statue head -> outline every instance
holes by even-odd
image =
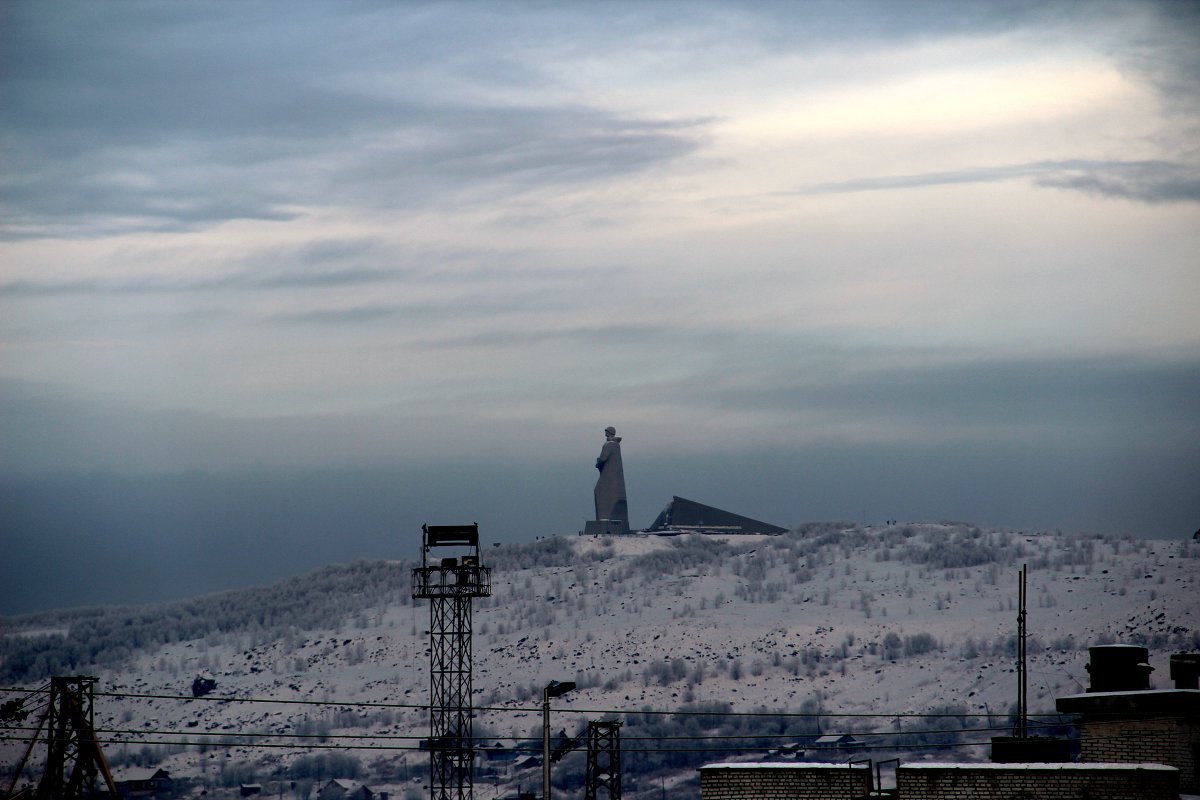
[[[605,430],[606,439],[611,439],[615,437],[616,433],[616,429],[612,426],[608,426]]]

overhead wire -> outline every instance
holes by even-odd
[[[411,745],[386,745],[310,743],[306,744],[259,742],[195,742],[184,739],[178,740],[148,739],[107,739],[98,737],[95,741],[104,745],[136,745],[238,749],[292,749],[315,750],[379,750],[428,752],[427,748]],[[622,752],[631,753],[688,752],[694,753],[711,752],[759,752],[773,748],[756,745],[692,747],[627,747],[622,744]],[[852,750],[881,750],[966,747],[990,744],[990,742],[958,742],[954,743],[930,743],[891,745],[867,745],[857,746]],[[25,737],[9,736],[0,734],[0,741],[30,741]],[[696,741],[704,741],[703,737],[698,737]]]
[[[255,742],[240,743],[228,740],[255,739],[299,739],[304,741],[270,745],[303,748],[311,746],[311,739],[323,745],[327,740],[350,741],[420,741],[428,737],[418,735],[382,733],[372,734],[306,734],[275,732],[198,731],[169,729],[136,729],[96,728],[95,733],[118,737],[137,736],[184,736],[184,740],[158,740],[138,743],[184,744],[201,746],[217,744],[236,746],[256,746]],[[774,734],[758,733],[736,734],[713,734],[699,733],[682,735],[636,736],[622,735],[622,741],[708,741],[753,740],[750,749],[763,749],[762,740],[797,740],[814,734],[798,732]],[[857,738],[878,737],[906,738],[935,735],[982,733],[1010,730],[1011,725],[973,728],[927,729],[905,731],[856,731],[845,733],[828,733],[823,736],[849,736]],[[7,740],[26,741],[30,738],[46,738],[36,735],[39,728],[27,726],[11,726],[0,730]],[[1168,735],[1158,731],[1127,731],[1118,736],[1095,736],[1095,740],[1118,739],[1127,736],[1151,738]],[[542,741],[539,736],[507,736],[502,738],[516,742]],[[13,736],[6,732],[26,732],[35,731],[33,736]],[[125,738],[110,739],[118,743],[132,741]],[[192,741],[186,737],[201,737],[206,740]],[[938,743],[919,743],[931,746]]]
[[[135,735],[154,734],[196,736],[214,738],[268,738],[316,740],[337,739],[353,740],[357,739],[418,740],[429,737],[419,735],[383,733],[348,734],[267,732],[159,729],[113,728],[96,727],[95,732],[99,734],[126,734]],[[678,735],[652,735],[642,736],[623,734],[622,741],[639,740],[682,740],[795,739],[799,737],[815,735],[810,732],[789,733],[700,734]],[[1011,725],[1000,726],[932,729],[916,729],[905,731],[858,731],[842,734],[819,734],[824,735],[850,735],[855,737],[910,736],[941,734],[982,733],[1009,730]],[[500,737],[516,741],[541,741],[541,737]],[[28,730],[29,728],[15,727],[8,730]]]
[[[328,750],[386,750],[428,752],[428,748],[406,744],[402,745],[392,744],[374,745],[362,744],[253,742],[224,741],[208,742],[190,741],[181,732],[182,739],[140,738],[95,738],[98,743],[108,745],[145,745],[189,748]],[[870,744],[858,744],[848,747],[828,747],[829,753],[851,753],[861,751],[882,751],[920,749],[944,749],[986,746],[993,744],[990,740],[977,741]],[[622,752],[635,753],[688,752],[758,752],[775,749],[760,743],[750,743],[739,746],[669,747],[627,747],[622,744]],[[1138,738],[1163,738],[1169,735],[1161,732],[1125,732],[1121,736],[1093,737],[1098,740]],[[40,736],[16,736],[0,733],[0,741],[28,742],[48,738]],[[711,738],[699,735],[694,737],[672,737],[677,739],[704,742]],[[812,748],[823,752],[827,748]]]
[[[764,710],[746,711],[707,709],[678,709],[672,710],[641,708],[615,709],[577,708],[562,705],[555,711],[581,714],[701,717],[711,716],[728,717],[844,718],[914,719],[923,718],[969,718],[983,716],[983,712],[838,712],[780,711]],[[314,700],[292,698],[244,697],[225,695],[203,695],[198,697],[172,694],[93,691],[94,696],[130,699],[155,699],[185,701],[256,703],[329,707],[428,710],[432,707],[427,703],[420,704],[376,701]],[[472,711],[528,713],[541,713],[541,706],[473,706]],[[1059,717],[1058,713],[1044,712],[1029,715],[1033,717]],[[0,692],[26,690],[18,688],[0,687]]]

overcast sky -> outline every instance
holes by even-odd
[[[479,521],[487,541],[577,531],[592,512],[593,463],[609,424],[622,436],[633,524],[647,525],[673,493],[787,526],[810,520],[959,519],[984,524],[1183,538],[1200,523],[1200,3],[909,3],[889,1],[818,3],[4,3],[0,8],[0,494],[6,557],[0,560],[0,611],[155,599],[267,580],[334,560],[416,556],[420,522]]]

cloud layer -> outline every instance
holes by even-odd
[[[523,486],[492,493],[478,512],[516,538],[570,525],[562,493],[586,511],[591,452],[604,425],[615,424],[641,452],[640,499],[707,490],[707,501],[789,522],[885,507],[928,518],[986,516],[982,521],[1183,535],[1200,509],[1174,477],[1200,453],[1200,326],[1193,306],[1200,293],[1199,13],[1182,3],[861,3],[452,4],[8,4],[0,14],[0,260],[0,471],[26,498],[43,486],[75,487],[80,473],[165,487],[182,474],[201,473],[218,482],[248,469],[266,482],[297,469],[337,474],[372,467],[410,476],[436,462],[438,480],[410,498],[483,491],[453,476],[520,468]],[[787,489],[805,481],[822,491],[800,497]],[[30,513],[16,536],[40,536]],[[556,478],[583,463],[573,483]]]

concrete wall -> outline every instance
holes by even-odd
[[[930,763],[901,765],[896,771],[899,800],[1015,800],[1179,800],[1179,770],[1158,764],[1046,764]]]
[[[791,764],[732,763],[708,765],[700,768],[702,800],[841,800],[866,795],[869,785],[871,771],[864,765],[857,765],[852,769],[844,763],[836,764],[813,763]]]

